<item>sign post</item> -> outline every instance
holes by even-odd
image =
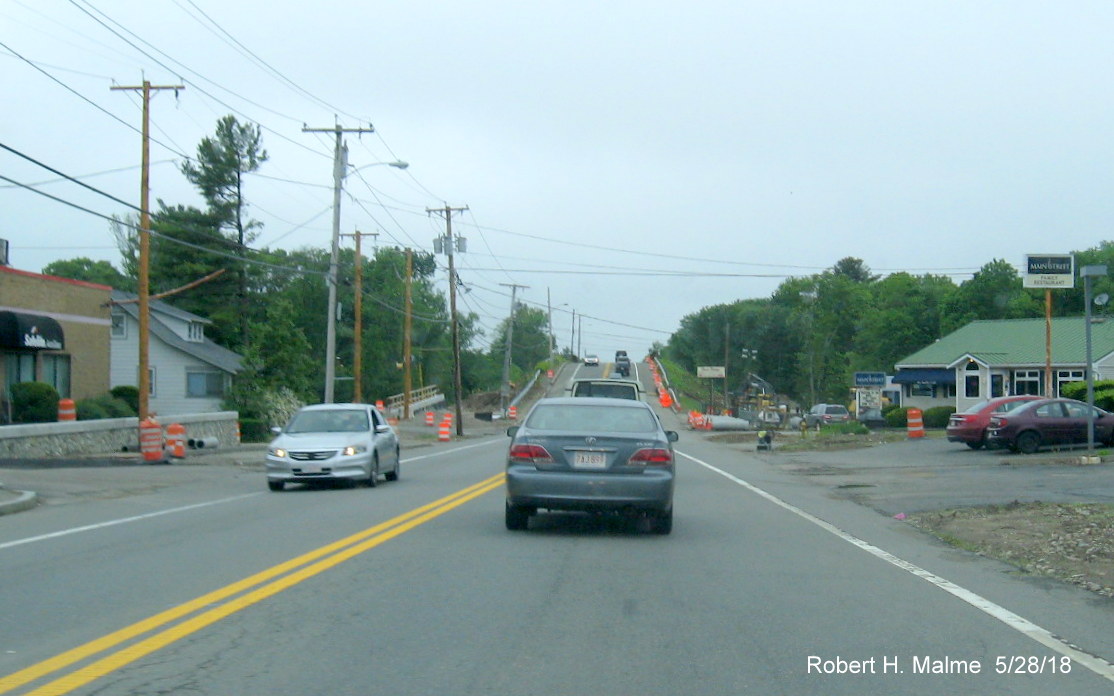
[[[697,377],[704,379],[724,379],[726,384],[726,366],[697,366]],[[709,400],[708,407],[711,408],[711,395],[713,392],[711,385],[709,383]],[[726,391],[725,393],[725,402],[724,407],[727,408],[726,397]]]
[[[1046,345],[1046,359],[1044,381],[1044,396],[1048,398],[1053,396],[1051,333],[1051,289],[1056,288],[1073,288],[1075,275],[1074,256],[1069,254],[1026,254],[1025,274],[1023,278],[1023,288],[1045,288]]]

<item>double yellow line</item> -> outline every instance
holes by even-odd
[[[319,574],[503,485],[505,474],[501,473],[486,480],[370,528],[300,556],[31,666],[0,678],[0,695],[54,673],[158,629],[162,630],[127,646],[28,692],[27,696],[51,696],[68,693],[235,613]],[[186,620],[168,625],[189,616]]]

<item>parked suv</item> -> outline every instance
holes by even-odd
[[[851,421],[851,415],[849,411],[845,406],[838,404],[822,404],[814,405],[805,416],[805,422],[808,427],[815,427],[835,423],[844,423]]]

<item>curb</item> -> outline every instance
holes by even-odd
[[[37,493],[30,491],[11,491],[5,490],[0,492],[0,496],[6,499],[0,501],[0,516],[11,514],[27,510],[38,506],[38,497]],[[14,498],[9,500],[7,494],[14,494]]]

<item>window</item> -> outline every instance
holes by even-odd
[[[973,361],[969,361],[965,368],[964,379],[964,396],[967,398],[981,398],[981,379],[979,365]]]
[[[111,337],[114,338],[123,339],[127,338],[127,328],[126,317],[123,312],[113,312],[111,316]]]
[[[42,381],[51,385],[56,389],[61,398],[70,398],[70,355],[42,355]]]
[[[6,369],[6,383],[10,389],[11,385],[24,382],[35,381],[35,362],[33,353],[8,353],[5,355]]]
[[[1021,395],[1042,395],[1042,383],[1040,370],[1018,370],[1014,372],[1014,394]]]
[[[935,384],[928,382],[915,382],[907,385],[908,391],[908,396],[913,397],[924,397],[935,398],[936,392]]]
[[[225,376],[221,371],[201,370],[187,370],[186,378],[187,384],[187,396],[191,398],[219,398],[224,396]]]
[[[202,342],[204,339],[204,325],[200,322],[190,322],[188,326],[188,340],[194,342]]]
[[[1084,382],[1086,378],[1084,370],[1060,370],[1056,372],[1057,381],[1055,394],[1061,397],[1063,385],[1074,382]]]

